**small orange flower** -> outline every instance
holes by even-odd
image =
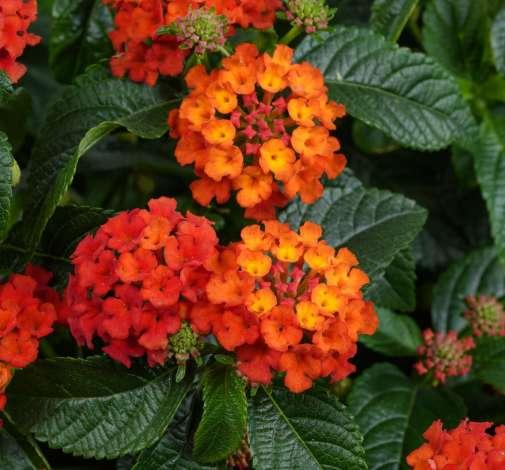
[[[344,114],[344,107],[328,100],[327,91],[321,73],[308,63],[293,65],[293,50],[284,45],[278,45],[272,55],[259,53],[256,45],[244,43],[237,46],[234,54],[222,60],[222,66],[208,74],[201,66],[191,70],[186,81],[191,92],[183,101],[179,110],[171,112],[168,120],[171,137],[179,139],[174,153],[180,165],[193,164],[201,182],[191,186],[195,198],[200,204],[207,205],[215,198],[218,203],[225,202],[230,196],[230,186],[236,193],[236,199],[240,206],[246,209],[244,216],[258,220],[267,220],[275,217],[276,208],[284,206],[288,200],[300,195],[303,202],[311,203],[321,197],[324,189],[320,181],[325,174],[329,179],[336,178],[343,170],[346,164],[345,156],[337,153],[340,147],[339,141],[328,132],[336,128],[335,120]],[[214,180],[218,185],[208,184],[206,178]],[[219,184],[226,186],[219,192]]]
[[[288,225],[271,219],[262,225],[252,225],[241,230],[242,242],[228,246],[218,260],[213,260],[208,266],[213,272],[207,286],[207,296],[211,304],[234,315],[223,333],[221,323],[223,315],[212,316],[212,329],[224,347],[237,352],[239,372],[255,383],[269,383],[275,371],[286,372],[285,383],[290,390],[297,393],[311,387],[314,379],[327,376],[332,381],[341,380],[354,371],[355,367],[347,361],[357,353],[356,343],[361,334],[373,334],[379,325],[372,302],[364,301],[361,290],[363,279],[355,280],[352,273],[361,272],[357,267],[357,258],[347,249],[341,249],[337,252],[321,240],[322,232],[320,225],[308,222],[302,225],[299,233],[292,231]],[[241,323],[254,324],[255,320],[259,324],[258,337],[243,351],[243,337],[234,330],[242,331]],[[334,276],[334,268],[344,266],[343,276],[334,286],[325,280]]]

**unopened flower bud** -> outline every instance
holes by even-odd
[[[464,314],[470,325],[474,335],[479,336],[485,335],[492,336],[505,336],[505,310],[502,304],[493,297],[481,295],[477,296],[470,296],[465,299],[468,309]]]
[[[327,28],[329,22],[333,16],[335,10],[327,6],[324,0],[285,0],[286,10],[286,17],[293,25],[304,29],[309,34],[319,30],[323,30]]]
[[[170,351],[175,357],[178,364],[185,364],[191,356],[195,358],[199,356],[199,352],[203,345],[200,337],[196,334],[188,323],[183,322],[179,331],[170,338]]]

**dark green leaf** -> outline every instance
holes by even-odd
[[[433,57],[446,68],[453,73],[460,76],[469,76],[473,73],[477,73],[483,53],[484,38],[486,33],[485,20],[486,7],[485,0],[431,0],[426,8],[423,19],[424,26],[423,31],[423,44],[429,55]]]
[[[3,425],[0,431],[0,468],[14,470],[49,470],[50,466],[37,445],[32,438],[27,437],[20,434],[9,420],[5,416]]]
[[[27,122],[32,110],[32,102],[29,94],[24,88],[17,88],[13,93],[3,99],[0,98],[0,132],[3,131],[8,137],[15,151],[20,148],[26,135],[27,129]]]
[[[280,216],[281,220],[288,222],[296,228],[308,220],[322,225],[324,232],[323,238],[334,247],[346,246],[357,255],[361,266],[373,280],[382,274],[399,252],[409,246],[423,225],[426,219],[426,211],[414,202],[400,195],[374,189],[365,189],[354,177],[348,177],[346,173],[335,180],[331,187],[326,188],[322,198],[313,205],[305,205],[299,200],[293,201]]]
[[[0,104],[3,104],[5,99],[6,99],[12,94],[14,90],[12,85],[9,79],[6,74],[3,70],[0,70]]]
[[[71,183],[80,157],[99,140],[118,127],[124,127],[129,131],[144,138],[159,138],[166,130],[166,119],[167,111],[177,104],[175,100],[167,102],[162,98],[157,90],[125,80],[112,79],[103,69],[94,68],[78,79],[75,85],[68,87],[50,109],[49,113],[33,152],[28,183],[29,190],[24,221],[26,228],[23,239],[27,247],[34,251],[44,227]]]
[[[378,307],[376,310],[379,318],[379,328],[373,336],[361,336],[360,340],[364,345],[373,350],[385,355],[394,357],[411,356],[415,356],[417,348],[422,342],[421,332],[415,321],[410,316],[397,314],[385,308]]]
[[[4,237],[10,221],[10,212],[13,194],[12,189],[12,170],[14,162],[12,154],[12,149],[6,135],[0,131],[0,240]]]
[[[245,394],[245,383],[236,373],[235,369],[227,366],[217,364],[205,370],[202,378],[204,406],[203,415],[195,434],[194,441],[194,457],[201,462],[216,462],[224,459],[234,451],[239,448],[246,430],[247,412],[247,400]]]
[[[175,384],[175,369],[165,370],[157,376],[138,375],[105,358],[95,357],[87,359],[60,358],[40,361],[18,372],[9,387],[8,411],[17,425],[23,430],[32,432],[37,439],[48,443],[51,447],[61,449],[65,452],[89,458],[114,458],[139,451],[150,446],[163,435],[190,387],[191,379]]]
[[[473,353],[474,363],[472,368],[472,372],[485,383],[490,384],[498,390],[505,394],[505,337],[482,337],[477,340],[477,346]]]
[[[416,288],[415,283],[416,279],[415,264],[411,247],[407,247],[396,254],[389,266],[387,266],[384,273],[374,279],[372,284],[367,287],[365,292],[367,297],[378,305],[392,309],[402,311],[411,311],[415,309],[416,301]]]
[[[73,251],[76,245],[86,234],[95,230],[109,218],[114,215],[114,211],[84,206],[71,206],[58,207],[48,223],[41,240],[39,249],[46,253],[64,257],[69,257]]]
[[[481,135],[479,144],[475,147],[474,154],[475,158],[474,160],[477,177],[488,211],[494,240],[497,248],[497,252],[501,262],[505,267],[505,116],[494,116],[486,119],[481,128]]]
[[[352,133],[353,141],[358,148],[360,150],[365,153],[372,154],[382,154],[391,152],[400,148],[400,145],[378,129],[369,126],[358,120],[355,120],[352,128]]]
[[[333,469],[358,470],[366,469],[365,457],[362,445],[362,438],[355,423],[335,396],[323,391],[311,390],[302,394],[294,394],[284,388],[275,388],[271,391],[262,389],[250,400],[249,415],[249,428],[250,444],[253,456],[253,468],[260,470],[282,469],[291,470]]]
[[[49,62],[55,76],[59,81],[70,83],[78,75],[84,72],[87,67],[113,55],[113,50],[107,32],[113,28],[113,20],[111,12],[104,4],[102,0],[55,0],[52,9],[52,27],[49,48]]]
[[[494,248],[484,248],[472,252],[462,259],[453,263],[446,272],[440,276],[433,290],[432,317],[433,326],[436,331],[445,332],[452,330],[461,331],[467,323],[462,315],[466,309],[464,300],[468,295],[484,294],[501,297],[505,294],[505,272],[499,262]]]
[[[389,40],[393,42],[397,41],[402,31],[417,5],[419,0],[375,0],[372,9],[371,23],[374,30],[382,34]]]
[[[491,35],[491,40],[492,48],[497,69],[503,75],[505,75],[505,6],[499,12],[496,17],[492,26]]]
[[[426,150],[432,150],[445,147],[458,138],[474,133],[474,121],[467,104],[463,101],[456,83],[439,65],[425,55],[411,52],[388,42],[379,34],[361,28],[337,26],[334,32],[321,34],[319,38],[310,35],[298,46],[295,57],[297,61],[307,60],[320,69],[324,75],[332,98],[345,104],[349,114],[382,131],[405,146]]]
[[[192,402],[193,396],[188,396],[185,402],[179,409],[166,435],[150,448],[143,451],[140,455],[132,470],[211,470],[218,467],[202,465],[194,461],[192,457],[192,441],[191,437],[192,419]]]
[[[458,396],[446,389],[421,388],[413,384],[401,371],[391,364],[376,364],[366,371],[356,380],[349,396],[349,408],[364,435],[364,444],[369,470],[394,470],[406,468],[405,458],[408,453],[419,446],[423,441],[422,434],[435,419],[442,419],[447,428],[455,427],[466,414],[464,403]]]

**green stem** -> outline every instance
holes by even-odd
[[[298,26],[294,26],[280,39],[279,43],[282,44],[288,45],[303,32],[303,29]]]
[[[56,261],[68,263],[70,264],[71,263],[69,259],[67,258],[52,255],[36,251],[35,251],[33,256],[37,257],[49,259]],[[6,243],[5,243],[0,246],[0,247],[9,250],[25,254],[29,252],[29,250]]]
[[[228,57],[230,56],[230,52],[223,46],[218,46],[217,49],[219,51],[226,57]]]

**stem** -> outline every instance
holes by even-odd
[[[226,57],[228,57],[230,56],[230,52],[223,46],[218,46],[217,49],[219,51]]]
[[[69,259],[67,258],[52,255],[36,251],[35,251],[33,256],[37,257],[49,259],[56,261],[63,262],[70,264],[71,263]],[[4,243],[1,247],[9,250],[24,254],[28,253],[28,250],[10,244]]]
[[[288,45],[303,32],[303,29],[298,26],[294,26],[280,39],[279,43],[282,44]]]

